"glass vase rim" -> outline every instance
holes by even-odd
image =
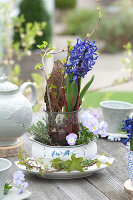
[[[45,108],[43,108],[43,111],[50,114],[50,113],[55,114],[72,114],[80,112],[82,109],[83,108],[79,108],[78,110],[70,112],[53,112],[45,110]]]

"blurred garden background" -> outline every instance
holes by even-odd
[[[29,80],[34,82],[38,90],[38,101],[34,111],[41,111],[43,106],[44,84],[43,75],[38,71],[34,69],[35,65],[39,62],[41,62],[40,51],[36,46],[42,44],[42,41],[46,40],[49,44],[52,43],[57,50],[66,48],[67,40],[72,40],[74,45],[77,38],[83,38],[94,29],[98,19],[97,5],[97,1],[93,0],[22,0],[0,0],[0,77],[5,72],[13,83],[20,85],[25,81]],[[89,80],[94,73],[95,79],[84,100],[83,104],[83,108],[94,107],[99,107],[99,102],[103,100],[121,100],[133,103],[133,84],[132,80],[133,70],[133,56],[132,52],[133,38],[133,0],[101,0],[100,2],[102,14],[102,19],[98,28],[98,29],[91,39],[91,41],[96,40],[98,48],[99,57],[94,68],[86,77],[82,83],[82,87],[86,82],[88,78]],[[46,62],[46,69],[48,74],[51,71],[54,60],[58,58],[61,59],[65,58],[65,53],[54,55],[54,56],[47,61]]]

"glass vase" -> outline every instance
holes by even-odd
[[[75,133],[78,137],[79,123],[79,112],[80,110],[75,111],[71,112],[66,112],[62,113],[56,112],[51,112],[44,110],[45,114],[45,118],[47,127],[48,129],[48,133],[50,137],[52,140],[52,145],[59,145],[63,146],[67,145],[66,136],[71,133]]]

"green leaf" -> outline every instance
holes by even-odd
[[[106,156],[106,153],[103,153],[99,155],[103,156],[102,155]]]
[[[132,47],[130,42],[129,42],[125,45],[122,46],[127,50],[131,49]]]
[[[41,45],[37,45],[38,48],[42,50],[43,48],[43,44]]]
[[[56,169],[61,170],[62,168],[62,164],[63,166],[64,161],[59,158],[57,158],[55,159],[51,160],[53,161],[49,161],[53,164],[50,166]]]
[[[22,148],[21,153],[26,154],[26,151],[23,149]]]
[[[46,56],[46,58],[51,58],[51,54],[49,52]]]
[[[70,53],[72,51],[73,47],[73,45],[71,45],[70,48]]]
[[[94,79],[94,75],[93,75],[90,81],[85,85],[80,94],[79,101],[80,103],[82,100],[82,99],[89,88],[92,83]]]
[[[48,44],[48,42],[47,41],[43,41],[43,47],[46,48]]]
[[[87,38],[89,38],[90,34],[88,32],[87,34]]]
[[[44,174],[42,170],[40,168],[39,173],[41,176],[44,176]]]
[[[67,165],[68,165],[67,171],[70,172],[74,170],[81,171],[79,172],[84,172],[83,167],[82,169],[81,162],[83,161],[83,157],[76,158],[74,154],[72,154],[71,159],[72,160],[68,160],[64,163]]]
[[[70,81],[70,85],[67,87],[69,87],[69,91],[67,91],[66,98],[69,112],[70,110],[71,112],[71,107],[73,109],[75,105],[77,100],[78,88],[76,81],[75,80],[71,83]]]
[[[48,73],[47,78],[50,78],[51,76],[51,74],[49,74]]]
[[[10,186],[7,182],[4,187],[4,194],[8,194],[9,190],[13,187],[11,186]]]
[[[67,44],[70,45],[71,45],[73,41],[69,40],[67,40]]]
[[[54,49],[53,45],[50,44],[49,46],[50,50],[55,50],[55,47]]]
[[[34,68],[34,69],[38,69],[43,65],[41,63],[37,63],[37,64]]]
[[[112,167],[112,166],[113,165],[108,162],[105,163],[105,164]]]
[[[47,163],[44,167],[45,170],[48,170],[48,166]]]
[[[102,164],[101,161],[98,161],[96,162],[97,168],[100,168],[101,164]]]
[[[66,59],[62,59],[61,62],[64,63],[66,62]]]

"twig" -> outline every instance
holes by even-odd
[[[44,57],[47,56],[48,53],[51,52],[49,53],[52,54],[56,54],[61,53],[67,51],[67,49],[64,49],[57,51],[49,52],[52,51],[49,49],[45,52],[43,51],[42,53]]]
[[[34,169],[34,168],[38,170],[41,170],[45,173],[50,173],[62,171],[58,169],[52,170],[47,170],[49,169],[46,170],[44,169],[40,166],[35,166],[31,163],[30,165],[29,163],[29,167],[32,169]],[[35,160],[31,160],[29,161],[33,161]]]
[[[59,111],[61,114],[62,111],[59,105],[56,100],[55,95],[54,97],[54,93],[55,92],[51,91],[51,95],[53,100]]]
[[[69,54],[68,53],[70,50],[70,45],[68,43],[67,50],[67,57],[65,63],[66,65],[67,63],[69,58]]]
[[[40,170],[45,173],[48,173],[59,172],[63,170],[66,171],[65,168],[62,167],[60,170],[58,166],[58,169],[52,169],[54,170],[48,169],[43,169],[42,166],[35,166],[32,162],[36,162],[32,159],[27,160],[30,161],[31,161],[31,163],[28,163],[28,164],[30,168],[29,170],[34,169],[34,168],[38,170]],[[97,161],[94,162],[84,166],[81,167],[83,168],[93,166],[95,164],[96,164]]]
[[[60,50],[55,52],[51,52],[51,54],[56,54],[61,53],[67,51],[67,49],[62,49],[64,50]]]
[[[97,10],[99,14],[98,20],[96,25],[91,33],[92,34],[87,35],[86,38],[88,41],[89,39],[97,30],[99,26],[101,19],[101,13],[100,4],[100,0],[95,0],[98,2],[98,6]]]
[[[94,162],[93,162],[87,165],[81,167],[83,168],[92,166],[98,162],[96,161]]]
[[[52,111],[52,110],[50,98],[50,94],[49,90],[48,85],[47,75],[46,75],[44,67],[45,65],[44,66],[44,61],[45,53],[42,58],[43,69],[42,67],[41,70],[43,71],[46,82],[46,86],[47,92],[48,100],[50,111],[51,113]]]

